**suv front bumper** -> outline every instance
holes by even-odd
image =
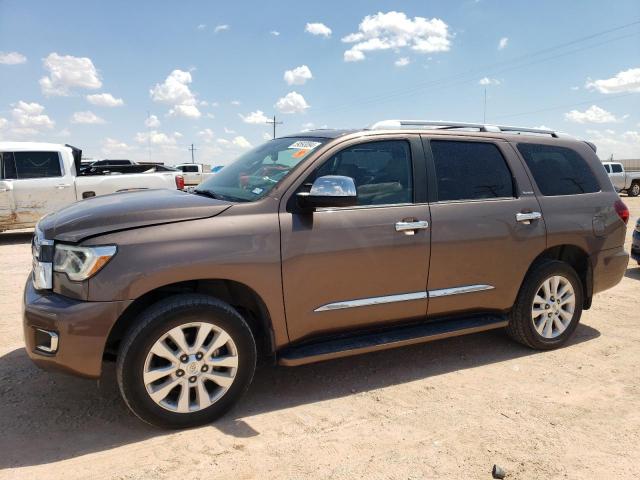
[[[30,278],[24,287],[23,326],[27,354],[40,368],[57,370],[76,375],[91,378],[98,378],[101,373],[102,360],[106,341],[113,325],[131,301],[99,302],[78,301],[52,292],[42,292],[35,289]]]

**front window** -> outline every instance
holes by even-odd
[[[196,188],[196,193],[208,195],[233,201],[252,201],[257,200],[265,196],[303,160],[312,151],[327,141],[327,139],[304,137],[274,139],[244,154]]]

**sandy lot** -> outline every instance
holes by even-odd
[[[567,348],[542,354],[519,346],[497,331],[292,369],[261,366],[247,397],[225,418],[211,426],[180,432],[165,432],[142,424],[129,413],[118,395],[111,366],[100,383],[39,371],[27,358],[22,343],[20,303],[22,286],[30,268],[29,233],[0,234],[0,478],[131,479],[292,478],[350,479],[355,478],[490,478],[494,462],[506,469],[509,478],[640,478],[640,269],[633,261],[618,287],[598,295]],[[628,234],[640,212],[640,199],[622,198],[633,211]]]

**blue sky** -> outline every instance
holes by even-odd
[[[189,160],[188,144],[195,143],[197,162],[225,164],[251,145],[261,144],[272,130],[263,120],[275,114],[283,123],[277,132],[288,133],[314,127],[361,127],[381,119],[408,118],[483,121],[485,88],[487,93],[486,122],[549,127],[595,141],[601,157],[640,158],[640,4],[637,0],[504,2],[491,0],[441,1],[276,1],[268,2],[174,1],[55,1],[0,0],[0,139],[68,142],[83,147],[86,156],[160,160],[173,164]]]

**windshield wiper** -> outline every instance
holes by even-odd
[[[231,196],[229,195],[225,195],[208,190],[201,190],[195,189],[193,193],[201,195],[211,198],[224,201],[237,202],[245,202],[249,200],[238,197]]]

